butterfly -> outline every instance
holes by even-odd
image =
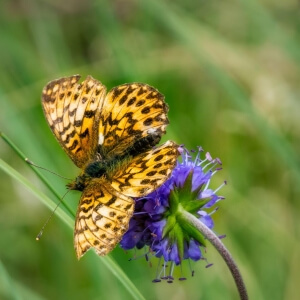
[[[169,122],[167,117],[168,107],[164,100],[164,96],[154,88],[146,84],[138,83],[124,84],[113,88],[107,93],[106,88],[101,82],[90,76],[80,83],[80,74],[51,81],[44,88],[42,94],[42,106],[47,121],[54,135],[62,147],[77,167],[81,169],[80,175],[72,182],[66,186],[71,190],[77,190],[82,192],[75,219],[74,242],[75,251],[78,259],[84,255],[88,249],[94,248],[99,256],[105,255],[113,249],[127,230],[134,211],[134,198],[146,196],[164,183],[169,177],[176,164],[179,153],[177,144],[170,140],[155,148],[165,131]]]

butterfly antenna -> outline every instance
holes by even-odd
[[[50,220],[53,216],[55,212],[59,206],[62,202],[64,198],[68,193],[71,190],[68,190],[63,196],[58,203],[54,209],[51,214],[46,221],[42,227],[40,231],[36,237],[37,242],[39,240],[40,240],[41,237],[46,226]]]
[[[27,158],[25,158],[26,163],[28,163],[28,164],[40,169],[47,171],[50,173],[51,173],[59,177],[64,179],[69,180],[71,181],[72,179],[67,178],[54,172],[43,167],[39,166],[35,164]]]

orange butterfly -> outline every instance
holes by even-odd
[[[82,83],[78,83],[80,75],[53,80],[44,87],[42,95],[42,104],[45,115],[51,129],[58,141],[77,167],[81,168],[81,174],[71,183],[67,185],[69,189],[82,191],[75,222],[74,241],[75,248],[78,259],[90,248],[95,248],[98,255],[105,255],[113,249],[127,230],[130,219],[134,211],[134,201],[132,197],[143,197],[155,190],[167,180],[175,166],[178,155],[178,145],[170,140],[158,147],[153,148],[160,140],[168,123],[167,115],[168,107],[162,94],[152,87],[146,84],[137,83],[125,84],[115,87],[107,93],[104,84],[88,76]]]

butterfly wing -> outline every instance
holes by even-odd
[[[176,164],[179,153],[177,144],[171,141],[168,141],[160,146],[138,155],[131,160],[127,165],[120,168],[116,173],[112,175],[112,182],[111,184],[114,189],[128,196],[135,197],[142,197],[152,192],[164,183],[170,176]]]
[[[146,84],[136,83],[130,84],[123,84],[112,89],[105,98],[99,124],[99,142],[98,151],[102,156],[107,158],[121,155],[125,152],[135,152],[134,146],[139,152],[148,150],[158,143],[168,123],[167,115],[168,107],[164,101],[164,96],[152,87]]]
[[[105,179],[101,178],[102,179],[93,179],[83,192],[80,201],[77,212],[74,235],[74,243],[76,254],[78,259],[85,254],[85,252],[91,248],[95,248],[97,254],[102,256],[107,254],[114,248],[128,228],[129,221],[134,211],[134,200],[113,189]]]
[[[42,94],[42,104],[45,116],[52,131],[63,148],[76,165],[81,168],[87,161],[95,155],[98,142],[98,132],[99,116],[101,108],[106,92],[106,88],[98,81],[89,76],[81,83],[78,83],[81,75],[73,75],[75,76],[61,78],[50,82],[44,87]]]

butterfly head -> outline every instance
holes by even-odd
[[[86,186],[87,186],[89,181],[87,177],[87,176],[83,175],[85,174],[77,176],[75,180],[71,182],[66,185],[69,190],[74,190],[83,191]]]
[[[93,178],[107,177],[106,176],[107,168],[107,164],[108,163],[97,160],[96,160],[87,164],[82,173],[78,176],[77,176],[75,180],[67,185],[68,189],[73,190],[83,191],[88,185],[92,179]]]

